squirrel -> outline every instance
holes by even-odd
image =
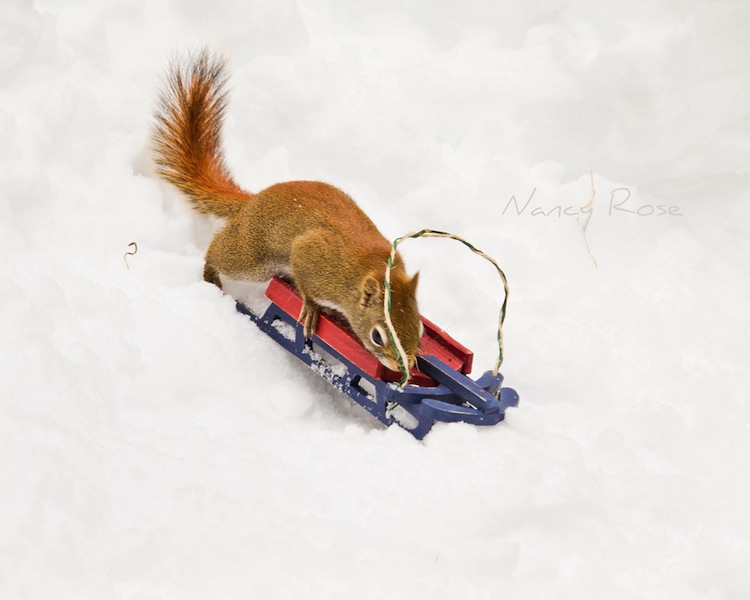
[[[371,220],[347,194],[332,185],[317,181],[291,181],[275,184],[257,193],[245,191],[235,183],[225,164],[222,146],[223,117],[227,106],[227,62],[205,49],[182,62],[174,61],[169,68],[165,84],[159,95],[153,130],[154,158],[157,174],[185,194],[197,212],[227,219],[225,225],[213,238],[205,256],[204,279],[222,288],[220,276],[262,282],[276,275],[291,277],[303,300],[299,321],[304,323],[304,333],[308,338],[314,334],[321,309],[341,313],[362,345],[392,371],[399,371],[397,355],[387,336],[384,309],[384,273],[392,246]],[[410,367],[414,365],[421,335],[423,331],[416,299],[418,274],[408,277],[401,255],[396,253],[391,274],[391,319],[405,352]]]

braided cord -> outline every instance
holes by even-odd
[[[403,387],[408,382],[409,376],[408,361],[405,360],[406,354],[396,332],[391,319],[391,290],[390,281],[393,264],[398,245],[406,239],[424,237],[437,237],[458,240],[476,254],[484,258],[494,266],[501,278],[504,290],[504,297],[500,312],[497,331],[498,357],[492,374],[497,375],[503,361],[504,351],[502,328],[505,319],[509,292],[509,288],[505,274],[494,259],[461,237],[450,233],[428,229],[423,229],[405,234],[393,241],[390,255],[387,262],[384,283],[385,288],[384,303],[385,320],[389,340],[396,351],[399,367],[403,376],[399,386]]]

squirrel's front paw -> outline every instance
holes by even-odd
[[[304,327],[303,331],[306,338],[311,338],[316,331],[320,309],[316,304],[308,299],[304,299],[304,303],[297,322],[304,322]]]

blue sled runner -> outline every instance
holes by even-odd
[[[305,338],[302,324],[296,323],[303,303],[292,284],[275,277],[269,284],[265,295],[271,302],[262,314],[256,314],[238,301],[236,309],[252,319],[262,331],[377,418],[388,427],[395,422],[421,440],[436,422],[463,422],[484,426],[495,425],[504,419],[506,408],[518,406],[519,396],[515,390],[502,387],[503,377],[488,370],[475,381],[468,376],[472,365],[473,354],[428,320],[422,317],[425,332],[421,341],[416,367],[411,371],[409,381],[402,389],[395,384],[402,374],[389,370],[364,348],[343,323],[321,312],[316,332],[311,338]]]

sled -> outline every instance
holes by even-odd
[[[345,323],[330,315],[321,312],[315,334],[310,338],[305,337],[302,324],[297,322],[303,303],[294,286],[281,278],[273,277],[264,293],[271,304],[260,315],[237,301],[237,310],[251,318],[262,331],[387,426],[396,423],[421,440],[436,422],[463,422],[481,426],[495,425],[503,420],[507,408],[517,406],[520,398],[514,389],[502,387],[503,377],[488,370],[475,381],[468,376],[472,369],[473,354],[426,318],[421,317],[424,329],[415,368],[410,372],[410,379],[404,387],[396,386],[402,374],[390,370],[364,348]]]

